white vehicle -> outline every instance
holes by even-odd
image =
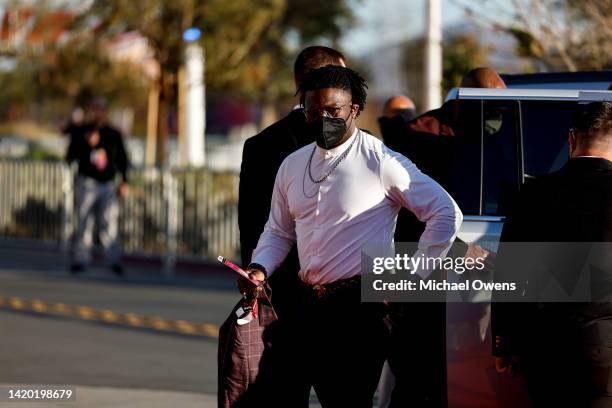
[[[612,91],[548,89],[483,89],[459,88],[451,91],[446,100],[458,100],[459,115],[472,115],[461,119],[470,123],[470,132],[458,133],[454,139],[450,191],[464,213],[464,221],[458,236],[465,242],[481,244],[491,250],[496,251],[508,206],[525,180],[558,170],[567,162],[569,154],[567,141],[572,116],[577,104],[595,101],[612,101]],[[471,294],[470,303],[447,303],[447,351],[449,407],[477,406],[527,406],[526,395],[520,378],[510,378],[496,375],[491,354],[490,309],[490,293],[481,292]]]
[[[461,155],[454,154],[453,170],[459,170],[459,174],[454,175],[450,189],[464,213],[464,222],[459,237],[467,242],[483,242],[487,244],[498,242],[509,202],[507,202],[526,180],[558,170],[567,162],[569,155],[567,141],[572,116],[577,104],[598,101],[612,101],[612,91],[592,91],[545,89],[499,89],[455,88],[447,96],[446,101],[459,100],[459,115],[466,113],[472,118],[462,118],[478,125],[471,128],[478,134],[457,134],[455,144],[461,146]]]

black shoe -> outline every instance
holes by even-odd
[[[76,275],[85,271],[85,269],[83,265],[81,264],[72,264],[70,267],[70,273],[74,275]]]
[[[116,275],[120,277],[122,277],[124,276],[124,272],[123,267],[119,264],[113,264],[111,267],[112,272]]]

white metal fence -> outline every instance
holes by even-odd
[[[167,267],[171,268],[177,258],[203,259],[221,254],[239,257],[239,241],[237,221],[238,176],[233,173],[212,172],[205,169],[191,170],[163,170],[155,168],[132,169],[129,174],[130,184],[130,195],[126,200],[122,200],[119,225],[123,253],[162,256]],[[0,237],[33,239],[54,243],[68,250],[76,222],[74,211],[74,170],[59,162],[42,162],[1,159],[0,164]]]

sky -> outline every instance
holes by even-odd
[[[426,0],[351,0],[357,21],[354,27],[348,30],[341,40],[341,46],[348,54],[358,56],[382,45],[399,42],[424,33],[426,14]],[[444,28],[461,23],[464,18],[463,10],[457,4],[456,0],[442,0],[442,22]]]

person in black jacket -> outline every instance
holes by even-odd
[[[66,159],[69,163],[78,162],[78,176],[76,182],[76,200],[78,223],[74,238],[71,273],[82,272],[89,262],[91,247],[93,243],[94,221],[98,221],[98,226],[100,242],[105,250],[107,261],[115,274],[122,275],[123,271],[120,261],[118,242],[118,218],[119,210],[117,196],[124,197],[128,196],[127,171],[129,164],[121,133],[107,123],[107,109],[105,100],[97,99],[92,103],[94,122],[73,129]],[[122,178],[120,184],[116,188],[115,179],[118,172]]]
[[[612,102],[596,102],[578,107],[569,137],[570,160],[561,170],[530,181],[524,185],[517,202],[503,229],[496,280],[505,281],[504,277],[515,280],[528,292],[531,303],[493,302],[492,327],[495,341],[493,351],[498,372],[507,373],[519,368],[525,378],[532,407],[612,407],[612,291],[611,250],[598,259],[608,266],[597,270],[589,260],[590,275],[593,291],[589,302],[548,302],[543,297],[531,298],[538,281],[531,273],[533,264],[557,265],[568,274],[561,275],[558,267],[548,268],[562,286],[578,277],[585,263],[585,248],[591,250],[612,241]],[[560,243],[553,256],[543,257],[550,253],[536,249],[534,253],[542,255],[521,258],[521,267],[505,267],[511,256],[506,242]],[[530,251],[544,244],[528,245]]]
[[[242,263],[247,266],[251,261],[251,255],[256,246],[269,215],[273,188],[277,171],[284,159],[290,154],[314,140],[312,136],[307,133],[304,114],[301,106],[297,105],[287,116],[247,140],[244,144],[239,186],[238,221],[239,225]],[[291,303],[293,292],[290,288],[298,282],[299,263],[295,246],[269,282],[274,291],[272,301],[278,315],[282,317]],[[328,65],[338,65],[345,66],[346,58],[341,52],[322,46],[311,46],[302,50],[295,61],[294,70],[294,79],[297,90],[308,71]],[[283,290],[274,290],[282,286]],[[298,92],[298,102],[301,96]]]
[[[390,305],[391,339],[390,354],[388,359],[389,367],[396,379],[390,396],[383,396],[382,401],[389,401],[388,408],[401,408],[407,406],[438,408],[447,406],[447,314],[445,298],[441,297],[438,302],[422,303],[417,302],[403,303],[395,302]],[[479,122],[474,120],[473,112],[459,105],[458,101],[452,100],[444,104],[439,108],[425,113],[407,122],[400,116],[380,122],[384,142],[391,148],[408,157],[419,169],[442,185],[456,199],[460,197],[451,182],[454,177],[459,177],[452,157],[461,154],[454,142],[457,135],[480,134]],[[425,226],[409,210],[401,209],[397,221],[395,242],[416,243]],[[492,68],[481,67],[471,70],[462,78],[461,87],[486,88],[505,88],[504,82]],[[495,256],[478,245],[466,243],[457,238],[450,253],[451,257],[483,258],[492,263]],[[482,304],[458,304],[453,307],[455,314],[469,316],[470,321],[477,321],[479,326],[489,324],[486,306]],[[461,189],[467,188],[462,184]]]

